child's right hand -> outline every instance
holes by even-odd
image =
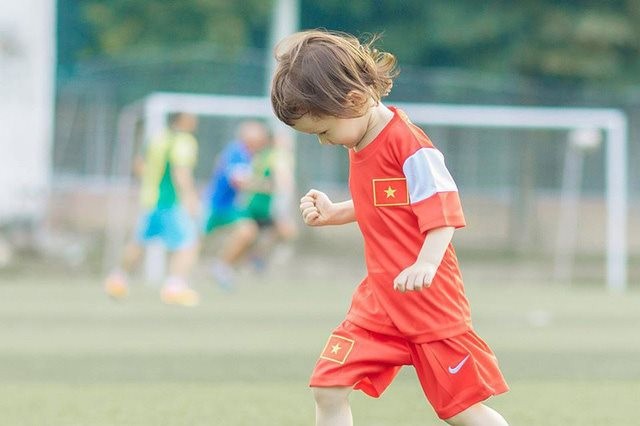
[[[312,226],[322,226],[330,224],[331,214],[334,204],[325,193],[313,189],[300,199],[300,210],[305,224]]]

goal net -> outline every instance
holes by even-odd
[[[486,271],[488,280],[498,276],[516,280],[527,277],[528,270],[536,280],[567,282],[585,280],[605,281],[612,291],[623,291],[627,284],[627,172],[626,168],[627,124],[624,113],[611,109],[443,105],[411,103],[396,103],[416,124],[424,128],[439,149],[444,153],[447,164],[459,187],[468,224],[466,231],[455,234],[458,251],[466,251],[465,261],[476,259],[477,271]],[[109,211],[105,262],[112,262],[126,236],[127,218],[134,214],[133,204],[123,209],[122,198],[131,193],[131,160],[141,141],[163,128],[169,113],[181,111],[198,114],[201,118],[201,127],[198,133],[201,153],[197,174],[204,180],[210,173],[215,155],[232,136],[235,127],[242,119],[259,118],[272,122],[273,116],[268,99],[260,97],[225,96],[169,93],[155,93],[124,109],[120,116],[118,145],[114,154],[112,175],[121,190],[113,192]],[[309,135],[296,135],[297,181],[301,191],[313,186],[333,188],[335,192],[347,195],[348,159],[343,150],[322,148],[316,143],[303,143]],[[156,255],[152,265],[163,264]]]

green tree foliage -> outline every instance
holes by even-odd
[[[531,76],[581,80],[598,79],[638,79],[640,65],[637,58],[640,51],[640,0],[589,1],[585,0],[541,0],[531,1],[491,0],[487,1],[467,0],[412,0],[394,1],[372,0],[325,0],[321,2],[302,0],[302,21],[304,28],[325,27],[357,33],[384,33],[383,46],[398,55],[402,62],[425,66],[442,66],[502,72],[513,72]]]
[[[222,49],[225,54],[233,53],[247,46],[261,45],[266,36],[272,2],[268,0],[245,0],[241,1],[213,0],[89,0],[81,2],[80,10],[81,19],[91,27],[94,42],[85,51],[94,54],[116,57],[124,55],[135,55],[179,49],[189,46],[215,46]]]
[[[457,68],[578,81],[637,81],[640,67],[640,0],[486,0],[300,0],[302,28],[321,27],[358,34],[379,33],[383,35],[381,47],[394,52],[403,64]],[[265,48],[274,0],[59,0],[60,22],[66,26],[60,30],[60,46],[70,48],[74,53],[60,52],[61,61],[71,61],[90,56],[103,55],[112,57],[173,52],[190,46],[192,51],[205,52],[214,45],[220,54],[232,54],[248,47]]]

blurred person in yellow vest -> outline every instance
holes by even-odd
[[[142,212],[138,222],[135,237],[125,248],[120,265],[111,272],[105,282],[105,292],[114,299],[122,299],[128,294],[129,276],[140,261],[146,245],[155,240],[161,241],[170,253],[169,273],[161,290],[161,298],[164,303],[188,306],[196,305],[199,300],[198,293],[188,285],[188,276],[197,259],[199,244],[197,221],[201,214],[201,207],[194,181],[193,172],[198,156],[198,143],[193,134],[197,128],[198,123],[196,115],[184,113],[174,113],[169,116],[169,127],[151,140],[146,148],[144,159],[136,161],[136,171],[141,177],[140,201]]]

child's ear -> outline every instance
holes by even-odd
[[[369,93],[364,93],[360,91],[355,90],[351,90],[346,97],[348,107],[352,107],[358,109],[362,108],[368,104],[369,97]]]

